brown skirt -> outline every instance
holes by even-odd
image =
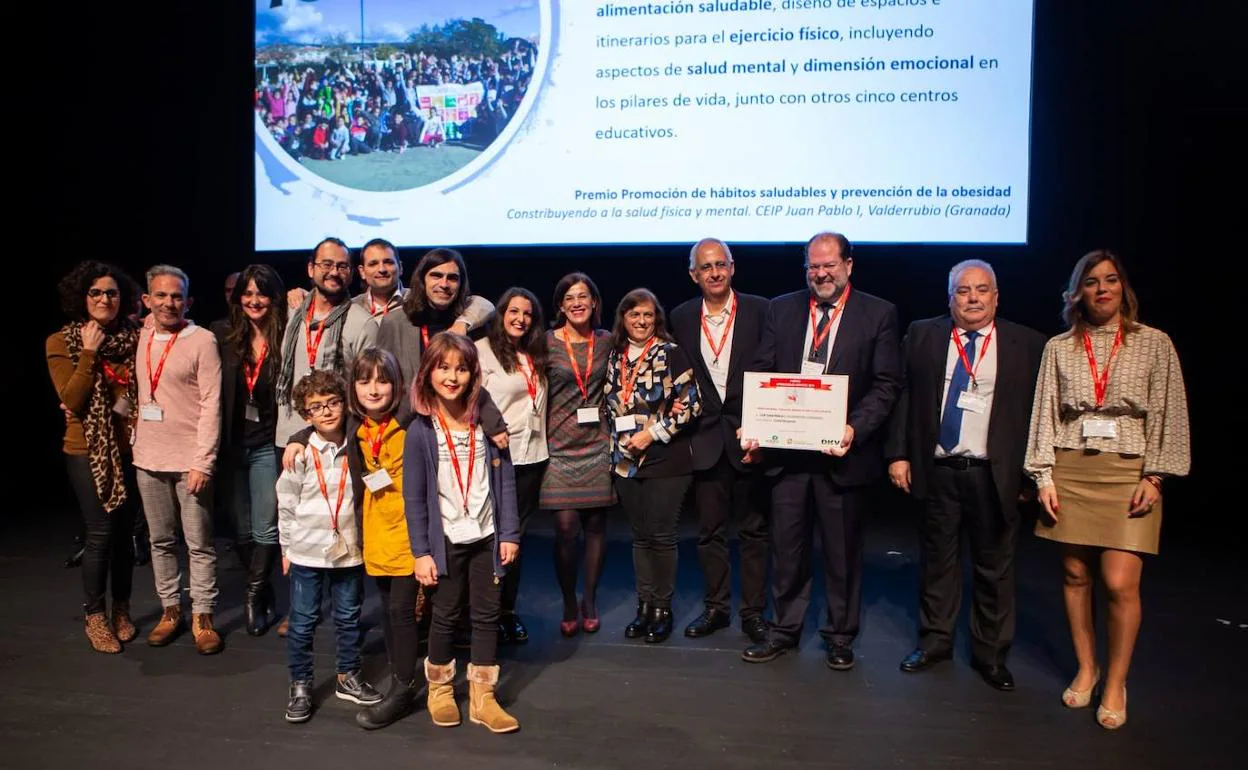
[[[1058,521],[1055,525],[1043,513],[1035,528],[1035,535],[1059,542],[1150,554],[1158,554],[1162,514],[1162,507],[1160,499],[1146,515],[1129,518],[1127,514],[1132,496],[1142,476],[1144,458],[1137,456],[1126,456],[1114,453],[1059,449],[1056,454],[1053,476],[1058,499]]]

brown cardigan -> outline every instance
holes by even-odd
[[[89,452],[83,426],[79,416],[87,408],[94,379],[97,375],[96,351],[82,350],[76,367],[69,354],[66,339],[59,330],[48,337],[46,343],[46,355],[49,372],[54,386],[61,401],[70,411],[66,416],[66,428],[63,443],[63,452],[68,455],[86,456]],[[118,443],[124,455],[129,453],[129,442],[119,425]],[[113,386],[117,397],[125,395],[125,387]]]

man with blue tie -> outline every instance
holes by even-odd
[[[920,643],[900,664],[902,671],[915,674],[952,657],[954,631],[961,602],[961,531],[969,534],[974,571],[973,611],[970,621],[972,665],[991,686],[1004,691],[1014,690],[1014,679],[1005,662],[1014,633],[1014,555],[1019,516],[1017,506],[1035,383],[1045,340],[1039,333],[996,317],[998,292],[994,270],[985,261],[967,260],[952,267],[948,283],[950,315],[912,323],[903,344],[904,387],[892,417],[885,452],[891,482],[922,505],[920,619]]]

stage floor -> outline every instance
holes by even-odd
[[[1248,612],[1243,555],[1218,545],[1163,542],[1163,557],[1148,560],[1144,577],[1145,618],[1130,685],[1129,723],[1113,734],[1096,726],[1092,709],[1067,711],[1058,699],[1074,668],[1062,612],[1059,569],[1052,545],[1024,533],[1019,559],[1019,629],[1010,664],[1020,686],[1010,694],[993,691],[969,668],[965,638],[954,661],[918,675],[901,674],[897,663],[915,645],[916,544],[913,521],[899,514],[876,515],[869,526],[863,626],[856,669],[842,674],[826,669],[813,608],[800,652],[761,666],[744,663],[739,656],[746,643],[737,626],[696,642],[678,631],[700,611],[701,586],[689,521],[681,544],[677,634],[663,646],[626,641],[621,634],[635,607],[627,530],[615,520],[599,602],[604,629],[594,637],[559,638],[560,603],[552,572],[549,521],[540,516],[531,527],[520,606],[533,638],[529,645],[504,650],[500,696],[523,725],[518,735],[496,736],[469,722],[453,730],[434,727],[423,708],[386,730],[367,733],[354,725],[354,706],[332,697],[332,629],[324,625],[317,634],[318,710],[311,722],[293,727],[282,720],[288,687],[283,644],[274,634],[252,639],[241,629],[241,572],[230,555],[222,559],[219,627],[226,636],[226,650],[213,658],[196,656],[189,634],[165,649],[148,648],[139,638],[117,657],[93,653],[82,632],[79,571],[60,568],[75,526],[71,512],[8,511],[0,535],[0,651],[0,766],[19,768],[381,768],[385,767],[616,768],[976,767],[1051,768],[1230,767],[1239,754],[1248,677],[1238,664],[1248,659]],[[366,601],[366,672],[383,687],[387,669],[372,585]],[[145,636],[159,614],[148,567],[136,569],[135,613]]]

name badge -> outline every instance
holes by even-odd
[[[637,429],[636,415],[631,415],[616,416],[614,423],[617,433],[629,432]]]
[[[151,422],[163,422],[163,409],[157,403],[148,403],[140,406],[140,416],[141,420]]]
[[[576,414],[578,424],[596,424],[600,422],[600,415],[598,407],[582,407],[577,409]]]
[[[366,475],[362,479],[367,489],[372,492],[376,493],[393,486],[393,480],[385,468],[381,468],[374,472]]]
[[[112,410],[123,418],[130,415],[132,407],[130,400],[127,397],[123,396],[117,399]]]
[[[479,522],[474,518],[465,516],[450,522],[446,529],[446,536],[454,543],[470,543],[481,539],[483,535]]]
[[[245,405],[244,417],[246,421],[255,422],[260,422],[260,416],[257,404],[249,403]]]
[[[329,561],[334,562],[349,555],[350,552],[345,540],[338,531],[334,531],[333,540],[329,546],[325,548],[325,556]]]
[[[972,391],[962,391],[959,395],[957,402],[957,407],[965,411],[977,414],[983,414],[987,412],[988,408],[988,398]]]
[[[1084,420],[1082,433],[1085,438],[1095,438],[1117,439],[1117,425],[1114,420],[1099,418],[1090,418]]]
[[[821,362],[815,361],[803,360],[801,373],[805,375],[820,375],[825,373],[826,364]]]

